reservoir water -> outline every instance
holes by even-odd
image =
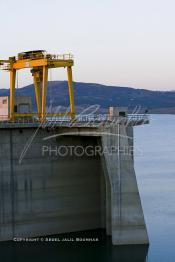
[[[135,158],[135,169],[144,212],[150,243],[147,260],[150,262],[175,262],[175,115],[152,115],[151,120],[149,125],[140,126],[135,128],[135,147],[138,152]]]
[[[150,246],[136,246],[114,247],[111,244],[111,239],[105,236],[105,231],[98,230],[53,236],[66,241],[48,242],[10,242],[0,243],[0,261],[13,261],[17,262],[40,261],[58,261],[62,262],[67,261],[86,262],[110,262],[114,261],[119,262],[175,262],[175,138],[175,115],[152,115],[151,120],[149,125],[138,126],[134,128],[135,160],[135,169],[143,208],[149,237],[150,242]],[[77,237],[87,239],[92,239],[92,241],[75,241]],[[93,240],[98,238],[98,242]]]

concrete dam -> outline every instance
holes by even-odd
[[[119,115],[111,119],[110,116],[101,119],[95,118],[90,120],[83,117],[72,124],[68,121],[48,121],[41,124],[33,119],[22,121],[17,119],[11,122],[5,121],[0,121],[0,240],[11,240],[16,237],[31,237],[102,228],[106,230],[106,234],[111,236],[113,245],[136,244],[148,244],[148,237],[134,169],[133,150],[133,126],[149,123],[147,116],[143,115],[124,116]]]
[[[105,229],[107,235],[111,236],[113,245],[140,244],[148,244],[148,238],[134,169],[133,146],[133,126],[149,123],[147,115],[127,115],[127,108],[110,108],[108,115],[98,115],[94,113],[90,115],[77,115],[75,110],[72,71],[74,62],[72,54],[49,54],[44,50],[33,50],[20,53],[7,59],[0,60],[0,69],[10,73],[10,96],[0,97],[0,240],[11,240],[15,238],[41,236],[96,229]],[[68,113],[53,109],[48,111],[46,107],[48,78],[48,71],[57,68],[66,68],[69,100]],[[18,70],[29,68],[32,76],[37,111],[32,112],[31,96],[15,96],[15,87],[17,82]]]

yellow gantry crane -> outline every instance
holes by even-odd
[[[39,119],[43,121],[47,115],[48,117],[59,116],[63,116],[65,115],[74,118],[75,114],[74,99],[73,85],[72,74],[72,67],[74,63],[72,55],[68,54],[59,55],[55,55],[47,54],[45,50],[34,50],[36,51],[31,51],[19,53],[17,57],[11,57],[7,60],[0,60],[0,69],[10,71],[10,113],[9,118],[13,121],[17,117],[23,117],[38,116]],[[47,90],[48,74],[48,70],[54,68],[58,68],[60,67],[67,68],[68,84],[69,95],[70,105],[70,112],[62,113],[46,113],[46,102]],[[16,113],[14,110],[15,91],[16,75],[16,71],[25,68],[31,68],[31,72],[33,77],[35,93],[37,108],[37,113]]]

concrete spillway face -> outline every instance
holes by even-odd
[[[36,128],[14,128],[0,129],[0,212],[0,240],[10,240],[16,237],[28,237],[57,234],[68,232],[80,231],[99,228],[106,228],[107,234],[112,236],[112,241],[114,245],[130,244],[143,244],[148,243],[148,239],[134,170],[133,155],[124,154],[123,148],[127,148],[133,144],[133,128],[120,125],[113,125],[108,128],[98,128],[94,134],[94,128],[64,128],[58,128],[56,132],[40,129],[31,144],[23,158],[22,163],[19,163],[19,158],[29,138],[33,136]],[[86,149],[90,144],[93,148],[98,144],[98,140],[103,147],[105,153],[101,156],[97,155],[85,154],[81,156],[73,155],[68,154],[64,156],[56,155],[57,147],[77,146]],[[61,132],[70,134],[60,136],[47,141],[43,139],[47,136],[51,136]],[[80,131],[86,131],[86,137]],[[43,147],[47,149],[43,155]],[[116,150],[119,146],[122,151]]]
[[[104,148],[109,150],[104,150],[104,155],[102,162],[104,172],[106,180],[106,224],[107,234],[112,235],[112,241],[114,245],[133,244],[147,244],[149,242],[139,194],[138,189],[134,168],[133,155],[130,151],[128,154],[128,149],[133,147],[133,127],[117,124],[101,131],[105,133],[101,138],[101,142]],[[116,147],[120,150],[115,150]]]
[[[79,155],[69,153],[65,155],[65,149],[71,146],[84,149],[90,146],[94,148],[97,144],[98,138],[92,135],[86,137],[73,132],[73,128],[68,127],[63,132],[63,128],[59,128],[55,131],[48,131],[44,129],[39,129],[32,142],[24,155],[21,163],[19,163],[20,156],[24,149],[27,141],[32,138],[37,128],[18,128],[0,129],[0,197],[0,240],[11,240],[18,237],[30,237],[52,235],[70,232],[101,228],[105,228],[105,182],[101,167],[100,157],[95,155],[88,154]],[[67,133],[72,133],[47,140],[44,140],[45,137],[54,135],[60,132]],[[57,150],[63,148],[62,155],[59,154]]]

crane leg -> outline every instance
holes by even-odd
[[[72,75],[72,67],[70,66],[71,67],[67,67],[68,83],[69,93],[70,105],[71,117],[73,118],[75,117],[75,113],[74,98],[73,84]]]
[[[47,66],[43,66],[43,74],[42,89],[42,106],[41,117],[44,121],[44,119],[46,116],[46,102],[47,88],[48,72],[48,68]]]
[[[37,108],[38,113],[38,117],[41,118],[41,90],[40,92],[41,85],[40,87],[41,83],[40,78],[36,75],[34,73],[33,79],[34,77],[34,85],[35,93]]]
[[[16,75],[16,71],[17,70],[14,69],[10,70],[10,120],[14,120],[15,119],[14,114],[14,109],[15,93],[15,87]]]

